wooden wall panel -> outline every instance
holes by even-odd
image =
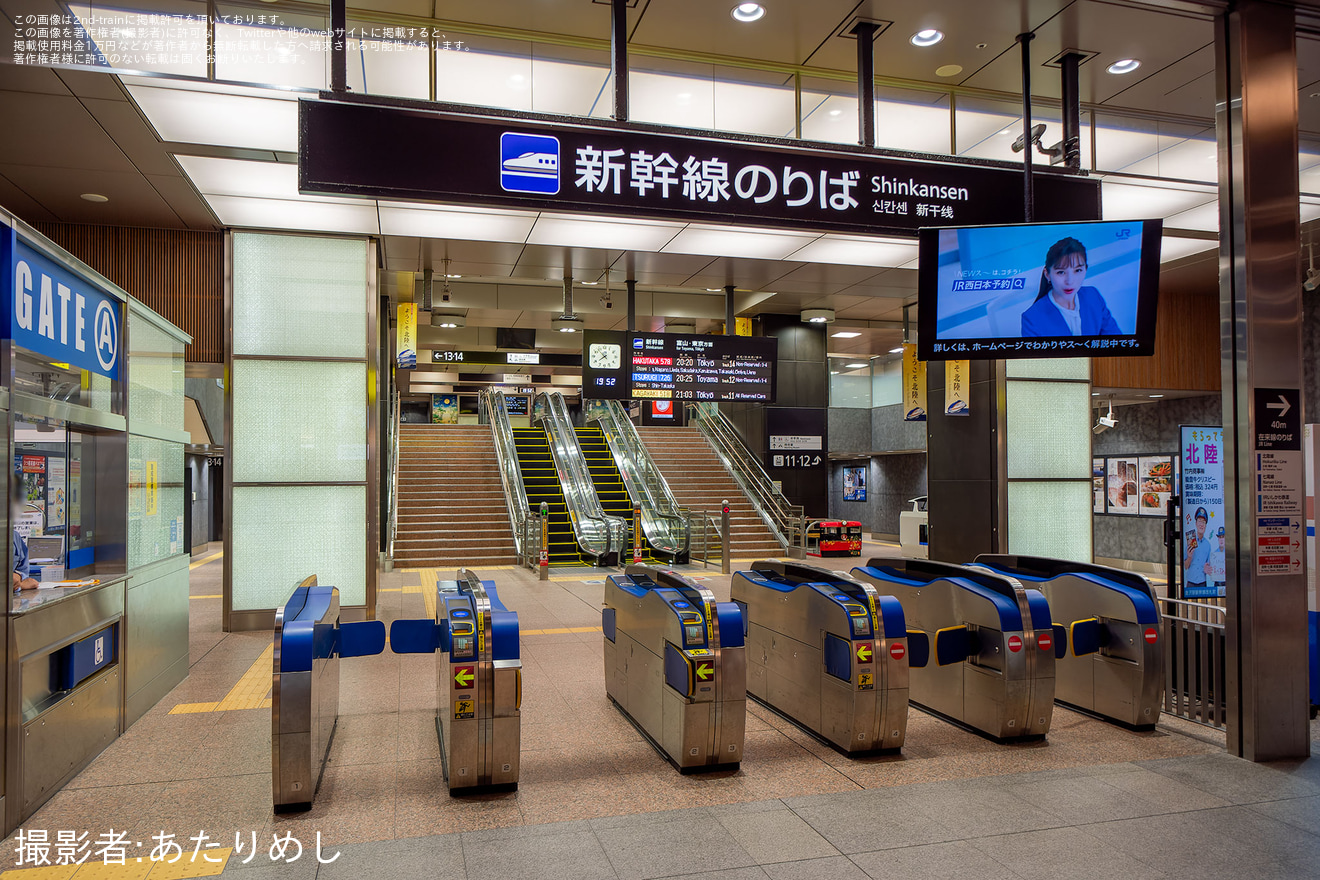
[[[1158,303],[1155,350],[1151,357],[1093,358],[1093,383],[1096,387],[1217,392],[1221,391],[1220,330],[1218,279],[1214,262],[1208,261],[1162,277]]]
[[[49,223],[32,224],[37,230],[192,336],[185,355],[188,362],[223,363],[223,233],[217,232]]]

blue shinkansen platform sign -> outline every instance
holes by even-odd
[[[31,246],[13,228],[0,228],[0,264],[4,264],[7,277],[5,294],[9,319],[0,326],[16,345],[58,362],[114,379],[119,379],[123,306],[118,299]]]

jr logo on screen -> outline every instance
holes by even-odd
[[[500,137],[500,184],[505,191],[544,194],[556,194],[559,190],[560,145],[558,139],[552,136],[505,132]]]

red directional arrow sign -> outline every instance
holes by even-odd
[[[859,663],[865,664],[873,662],[874,651],[872,642],[859,642],[856,647],[856,656]]]
[[[454,667],[454,675],[455,689],[469,689],[475,686],[475,667],[470,665]]]

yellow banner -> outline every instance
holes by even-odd
[[[145,515],[150,516],[156,515],[158,510],[158,496],[159,492],[158,473],[158,462],[154,460],[147,460],[145,464]]]
[[[735,335],[750,337],[752,334],[752,319],[744,317],[735,317]]]
[[[399,369],[412,369],[416,368],[417,348],[417,317],[418,309],[416,303],[404,303],[398,304],[397,313],[397,364]]]
[[[965,416],[969,414],[969,407],[967,393],[969,362],[965,360],[952,360],[945,362],[946,375],[945,380],[945,415],[954,416]]]
[[[904,420],[909,421],[925,421],[927,412],[926,389],[926,363],[918,360],[916,344],[906,342],[903,347],[903,370],[902,374],[904,403]]]

